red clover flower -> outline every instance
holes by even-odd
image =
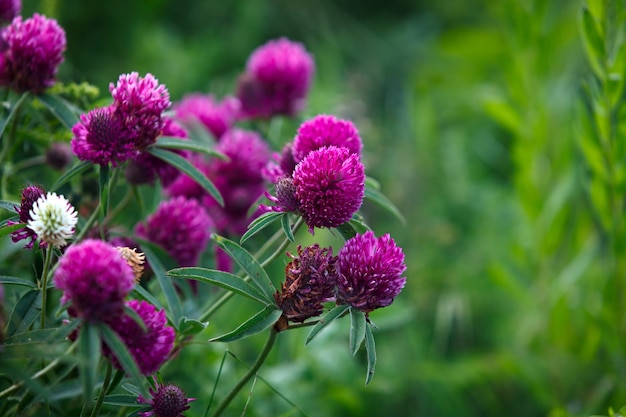
[[[346,147],[353,153],[360,157],[363,145],[357,129],[351,121],[339,119],[330,115],[319,115],[314,118],[303,123],[299,128],[293,142],[293,157],[296,162],[300,161],[313,150],[316,150],[324,146],[329,146]]]
[[[20,207],[15,207],[16,211],[19,216],[19,222],[12,221],[8,221],[8,225],[12,225],[20,223],[26,224],[32,220],[30,213],[36,201],[41,197],[45,195],[45,190],[41,187],[34,185],[23,188]],[[11,233],[11,238],[14,243],[24,239],[31,239],[23,248],[29,249],[33,247],[33,245],[37,238],[36,232],[28,227],[23,228]]]
[[[188,398],[183,390],[174,384],[157,384],[155,388],[150,388],[150,393],[152,397],[149,401],[140,396],[138,402],[150,405],[151,409],[149,411],[137,413],[140,417],[184,417],[183,412],[190,408],[189,402],[195,401],[195,398]]]

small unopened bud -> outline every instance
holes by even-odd
[[[276,198],[280,207],[289,212],[298,212],[298,200],[295,193],[296,192],[296,188],[291,177],[286,176],[280,178],[275,184],[275,188]]]

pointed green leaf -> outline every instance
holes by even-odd
[[[368,366],[366,380],[366,386],[372,381],[375,371],[376,359],[377,361],[375,343],[373,334],[371,329],[371,325],[368,323],[365,329],[365,343],[367,354]]]
[[[168,271],[166,275],[177,278],[189,278],[215,285],[237,294],[245,296],[251,299],[267,305],[267,301],[261,293],[254,287],[245,281],[239,276],[222,271],[196,267],[189,267],[185,268],[179,268]]]
[[[26,227],[26,224],[22,223],[17,223],[17,224],[6,226],[0,228],[0,238],[1,238],[16,231]]]
[[[357,308],[351,307],[350,310],[351,323],[350,330],[350,351],[352,354],[354,356],[358,350],[365,336],[366,321],[365,314]]]
[[[37,285],[33,282],[22,278],[16,277],[4,276],[0,276],[0,284],[16,285],[25,286],[33,288],[37,288]]]
[[[98,364],[101,357],[101,342],[97,325],[86,320],[81,328],[79,338],[80,370],[80,374],[83,390],[84,399],[89,403],[93,402],[93,396],[98,375]]]
[[[267,303],[275,305],[275,301],[273,295],[276,291],[275,287],[266,272],[261,266],[259,262],[246,250],[236,243],[213,233],[212,238],[231,258],[237,262],[263,294]]]
[[[313,328],[312,328],[307,337],[305,343],[306,344],[310,343],[316,335],[333,321],[339,317],[347,311],[351,307],[348,305],[337,305],[325,314]]]
[[[605,73],[602,63],[606,56],[606,51],[603,39],[603,35],[596,20],[587,8],[583,8],[582,13],[582,31],[585,49],[592,69],[598,78],[604,79]]]
[[[92,163],[87,161],[79,161],[71,168],[67,171],[54,183],[50,189],[52,191],[54,191],[67,182],[72,179],[72,178],[81,174],[85,171],[92,166]]]
[[[213,183],[201,172],[187,160],[179,155],[178,154],[155,147],[150,147],[147,152],[175,167],[186,174],[201,186],[222,206],[224,205],[223,198]]]
[[[140,285],[136,285],[133,290],[132,293],[134,297],[142,299],[147,301],[153,305],[160,310],[164,309],[164,306],[149,292],[145,288]]]
[[[281,213],[271,211],[263,214],[254,220],[248,225],[248,229],[240,239],[240,243],[241,245],[247,240],[262,230],[276,221],[283,214]]]
[[[284,213],[281,218],[281,224],[286,237],[290,241],[294,243],[295,239],[288,213]]]
[[[46,105],[46,106],[59,121],[69,129],[71,129],[79,120],[79,115],[82,111],[61,97],[60,96],[47,93],[45,93],[38,96],[39,100]]]
[[[179,324],[179,333],[182,335],[194,335],[200,333],[206,329],[208,322],[203,322],[193,319],[186,317],[182,317]]]
[[[374,203],[380,207],[384,209],[394,216],[404,224],[407,223],[405,219],[393,203],[374,186],[371,181],[366,181],[366,185],[364,194],[364,198]]]
[[[127,374],[139,389],[144,398],[149,398],[149,394],[146,388],[140,371],[133,357],[127,347],[117,334],[109,327],[105,324],[99,323],[98,325],[101,337],[104,342],[112,352]]]
[[[0,201],[0,208],[1,208],[13,213],[17,213],[17,208],[21,207],[20,206],[20,203],[13,202],[9,201]]]
[[[10,316],[7,331],[7,336],[11,336],[20,333],[25,332],[30,326],[39,316],[41,312],[41,302],[42,294],[41,290],[35,289],[25,293],[16,304]]]
[[[157,139],[155,146],[166,149],[179,149],[188,150],[216,157],[223,160],[227,160],[228,157],[205,144],[190,140],[186,140],[175,137],[166,137],[162,136]]]
[[[229,342],[242,339],[259,333],[267,329],[276,323],[282,314],[282,310],[277,310],[275,306],[268,306],[256,314],[233,331],[218,337],[208,340],[211,342],[217,341],[224,342]]]
[[[26,98],[30,94],[27,92],[22,94],[12,106],[9,113],[6,118],[0,120],[0,138],[2,138],[5,130],[7,126],[15,116],[17,113],[17,111]]]
[[[114,394],[110,395],[107,395],[104,399],[103,403],[109,405],[138,408],[147,407],[148,405],[144,403],[140,403],[137,401],[138,397],[136,396],[121,394]]]
[[[169,307],[168,309],[172,314],[171,321],[176,327],[182,315],[182,310],[179,298],[175,288],[170,279],[166,275],[166,269],[162,264],[161,259],[167,260],[171,258],[159,247],[149,242],[143,240],[139,240],[141,248],[155,275],[164,294]]]
[[[350,239],[358,234],[362,234],[367,231],[371,230],[367,225],[353,216],[353,218],[347,222],[335,228],[342,236],[346,240]]]

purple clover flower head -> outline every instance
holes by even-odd
[[[16,211],[19,216],[19,222],[12,221],[8,221],[8,225],[12,225],[20,223],[27,224],[32,220],[30,213],[33,208],[33,206],[38,199],[46,194],[45,190],[41,187],[34,185],[23,188],[20,207],[15,206]],[[33,247],[33,245],[37,238],[37,234],[31,229],[27,227],[11,232],[11,238],[14,243],[16,243],[24,239],[31,239],[24,247],[25,249],[29,249]]]
[[[220,103],[211,95],[207,95],[195,93],[184,96],[180,102],[174,105],[175,114],[178,119],[185,124],[193,123],[195,121],[199,122],[208,129],[217,140],[236,122],[240,109],[240,103],[238,99],[234,97],[225,97]]]
[[[145,152],[142,152],[127,164],[124,171],[126,179],[133,184],[153,184],[157,176],[160,180],[162,185],[166,187],[175,181],[180,174],[179,170],[166,162]],[[162,136],[178,138],[182,140],[186,139],[188,135],[187,131],[172,118],[164,117],[164,126],[162,132]],[[184,150],[174,151],[174,152],[187,159],[189,152]]]
[[[22,7],[21,0],[0,0],[0,24],[4,24],[6,22],[11,22],[16,16],[20,15]]]
[[[314,118],[304,122],[299,128],[293,142],[293,157],[296,162],[301,161],[309,153],[324,146],[329,146],[346,147],[353,153],[360,157],[363,145],[357,129],[351,121],[339,119],[330,115],[319,115]]]
[[[150,388],[151,400],[149,401],[140,396],[138,402],[150,405],[151,409],[149,411],[137,413],[142,417],[184,417],[183,413],[190,408],[189,402],[195,401],[195,398],[188,398],[183,390],[174,384],[157,384],[155,388]]]
[[[58,68],[64,59],[63,54],[66,48],[66,34],[57,21],[35,13],[32,18],[24,20],[19,16],[15,17],[10,25],[3,29],[0,35],[3,48],[0,54],[0,85],[9,86],[20,93],[28,91],[37,94],[41,93],[54,84]]]
[[[45,155],[45,159],[46,163],[54,169],[61,171],[65,169],[70,164],[72,160],[73,154],[70,144],[63,142],[53,142],[46,151]]]
[[[106,321],[121,314],[124,307],[124,298],[133,289],[135,282],[133,271],[130,265],[125,261],[116,248],[105,242],[92,239],[87,239],[81,242],[71,245],[59,261],[59,265],[54,274],[54,285],[64,292],[60,303],[70,302],[69,311],[70,315],[92,321]]]
[[[293,183],[296,189],[295,193],[298,200],[298,209],[312,234],[315,227],[337,227],[351,219],[352,215],[358,211],[363,202],[365,183],[364,167],[357,156],[344,147],[328,146],[311,152],[296,166],[293,176]]]
[[[246,73],[240,78],[237,89],[237,95],[242,105],[242,116],[249,118],[268,118],[278,114],[293,116],[302,109],[310,87],[315,67],[313,58],[300,43],[291,41],[285,38],[271,40],[258,48],[251,54],[247,62]]]
[[[275,204],[275,206],[269,206],[261,205],[260,208],[265,212],[269,211],[282,212],[298,212],[299,203],[295,193],[296,189],[291,176],[282,176],[274,183],[275,197],[266,192],[265,194],[266,198]]]
[[[121,120],[117,115],[113,106],[92,109],[86,114],[82,114],[79,122],[71,128],[74,135],[71,141],[72,152],[82,161],[87,161],[104,166],[110,163],[114,166],[134,157],[139,153],[135,149],[135,145],[129,136]]]
[[[196,266],[200,255],[207,245],[213,226],[213,221],[198,201],[189,199],[180,196],[161,203],[153,214],[148,217],[146,223],[139,223],[135,228],[135,233],[140,237],[161,246],[181,266]]]
[[[218,176],[226,176],[234,182],[234,180],[255,183],[263,181],[262,171],[269,160],[271,152],[266,142],[256,132],[242,129],[231,129],[223,135],[215,150],[229,157],[229,161],[219,160],[215,160],[215,171]]]
[[[338,255],[338,287],[337,300],[338,304],[348,304],[366,313],[390,305],[406,284],[406,278],[402,275],[406,269],[403,251],[388,234],[377,238],[371,230],[361,235],[357,235],[346,242]]]
[[[126,130],[128,130],[133,140],[136,150],[143,151],[154,143],[163,130],[163,124],[162,113],[171,105],[169,93],[165,86],[159,82],[150,72],[144,77],[140,77],[136,71],[131,74],[121,74],[116,85],[111,82],[109,89],[114,100],[113,105],[116,115],[121,119]]]
[[[283,314],[288,321],[297,322],[302,322],[311,317],[319,316],[323,311],[323,303],[334,298],[337,279],[337,270],[336,266],[337,258],[332,255],[332,248],[322,248],[317,244],[303,248],[298,246],[298,256],[288,254],[293,260],[286,266],[285,271],[286,277],[280,291],[275,292],[274,297],[279,307],[283,310]]]
[[[164,310],[157,311],[155,307],[146,301],[131,300],[126,303],[127,307],[133,309],[144,322],[145,330],[129,315],[125,314],[108,321],[109,325],[120,337],[128,348],[140,370],[145,375],[151,375],[157,371],[169,357],[174,345],[175,333],[174,329],[167,325],[167,318]],[[103,354],[110,359],[113,365],[119,369],[123,369],[114,355],[106,345]]]

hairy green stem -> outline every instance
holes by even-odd
[[[41,315],[41,329],[45,329],[45,320],[47,308],[47,286],[53,249],[50,246],[44,249],[45,253],[44,258],[44,263],[42,272],[41,287],[42,294]]]
[[[216,417],[220,416],[237,394],[250,379],[254,376],[265,361],[273,346],[278,332],[272,327],[268,338],[263,349],[252,366],[248,371],[231,390],[224,400],[221,402],[211,416]]]

